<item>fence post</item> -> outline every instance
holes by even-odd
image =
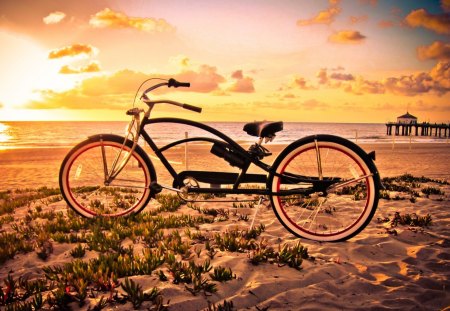
[[[187,172],[188,168],[188,144],[186,141],[185,146],[185,169]],[[188,133],[186,130],[185,134],[185,138],[188,139]]]

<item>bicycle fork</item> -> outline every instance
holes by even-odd
[[[119,151],[116,155],[109,171],[108,167],[105,148],[102,138],[101,141],[101,145],[103,165],[104,175],[104,182],[105,186],[109,186],[124,168],[130,159],[138,143],[140,127],[140,120],[139,111],[136,110],[136,113],[133,113],[133,119],[129,124],[127,128],[125,138],[123,143]],[[129,151],[124,151],[127,139],[131,134],[133,145]],[[134,125],[136,125],[136,133],[132,132]],[[119,160],[123,155],[122,159],[119,164]]]

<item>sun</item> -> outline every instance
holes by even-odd
[[[61,60],[52,60],[48,59],[48,50],[37,43],[31,38],[5,31],[0,31],[0,44],[9,48],[0,50],[0,67],[4,73],[0,82],[2,86],[2,91],[0,94],[0,103],[7,108],[14,108],[25,107],[29,101],[40,99],[40,90],[47,90],[60,91],[70,89],[76,83],[76,78],[69,75],[63,75],[58,73],[62,65]]]

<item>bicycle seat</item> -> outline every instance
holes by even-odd
[[[261,121],[259,122],[253,122],[245,124],[244,128],[242,129],[248,134],[252,136],[261,137],[261,138],[270,137],[274,136],[276,132],[283,130],[283,123],[282,121],[274,122],[265,121]]]

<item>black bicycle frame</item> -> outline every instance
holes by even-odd
[[[140,128],[140,134],[145,140],[164,166],[174,179],[173,187],[176,188],[184,186],[183,181],[185,177],[192,177],[201,182],[212,184],[232,184],[233,188],[189,188],[187,193],[208,193],[233,194],[283,195],[305,194],[322,191],[332,184],[338,181],[322,181],[304,176],[298,176],[280,175],[273,171],[272,167],[264,163],[229,137],[221,132],[205,124],[190,120],[177,118],[155,118],[151,119],[144,116]],[[163,152],[178,145],[197,141],[203,141],[226,146],[239,156],[244,162],[240,173],[213,172],[207,171],[184,171],[178,174],[164,155]],[[198,128],[208,132],[222,140],[206,137],[195,137],[178,140],[159,148],[150,136],[145,130],[145,126],[159,123],[173,123],[186,125]],[[313,184],[312,188],[293,189],[275,193],[268,188],[268,176],[271,174],[284,178],[283,182],[289,182],[293,184],[303,182]],[[265,184],[266,189],[243,189],[238,186],[243,183],[259,183]],[[247,171],[251,164],[255,165],[268,173],[268,175],[258,174],[247,174]]]

